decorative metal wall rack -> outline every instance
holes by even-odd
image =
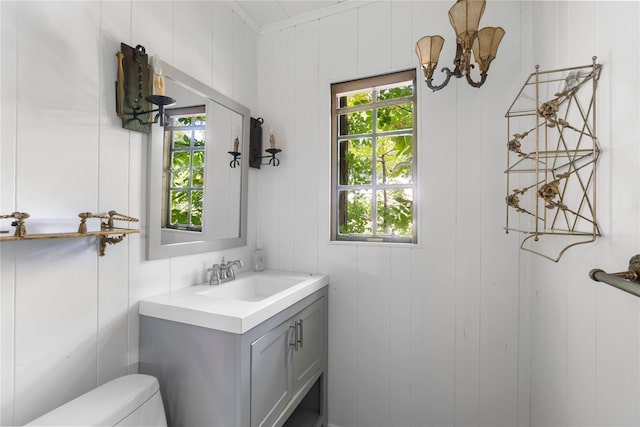
[[[98,236],[99,246],[99,255],[104,257],[107,244],[113,245],[120,242],[129,234],[139,233],[139,229],[130,229],[114,227],[114,221],[139,222],[137,218],[124,215],[112,210],[103,215],[84,212],[78,214],[80,220],[77,232],[46,233],[38,234],[28,234],[25,220],[31,216],[25,212],[16,212],[6,215],[0,215],[0,219],[13,218],[12,226],[16,227],[13,235],[4,236],[0,235],[0,241],[35,240],[58,238],[73,238],[94,236]],[[95,218],[107,220],[101,222],[99,231],[88,231],[86,222],[90,218]]]
[[[600,235],[596,213],[596,167],[600,150],[596,130],[596,99],[597,83],[601,69],[594,56],[590,65],[544,71],[540,71],[538,66],[526,81],[505,116],[508,122],[507,165],[505,172],[507,177],[506,214],[506,232],[517,231],[527,235],[521,243],[521,249],[537,254],[557,263],[569,247],[592,242]]]

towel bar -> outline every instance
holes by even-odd
[[[630,259],[629,264],[628,271],[613,273],[607,273],[600,269],[593,269],[589,272],[589,276],[592,280],[605,283],[627,292],[633,295],[640,297],[640,255],[635,255]]]

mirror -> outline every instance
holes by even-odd
[[[166,127],[153,125],[148,137],[147,188],[147,259],[154,259],[186,255],[247,245],[247,189],[250,112],[247,108],[167,64],[162,63],[166,94],[177,100],[176,104],[165,108]],[[248,153],[234,164],[232,152]]]

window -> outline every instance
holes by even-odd
[[[165,163],[166,167],[165,180],[165,211],[163,215],[163,227],[191,231],[202,231],[202,212],[204,183],[206,114],[204,105],[199,106],[171,109],[166,110],[168,120],[165,129]]]
[[[332,88],[332,240],[342,240],[416,243],[416,206],[414,202],[416,193],[415,140],[416,130],[415,69],[370,78],[334,84]]]

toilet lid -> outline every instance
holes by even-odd
[[[36,419],[26,426],[114,426],[119,422],[138,408],[159,391],[159,385],[157,379],[152,376],[140,374],[134,374],[117,378],[96,388]]]

